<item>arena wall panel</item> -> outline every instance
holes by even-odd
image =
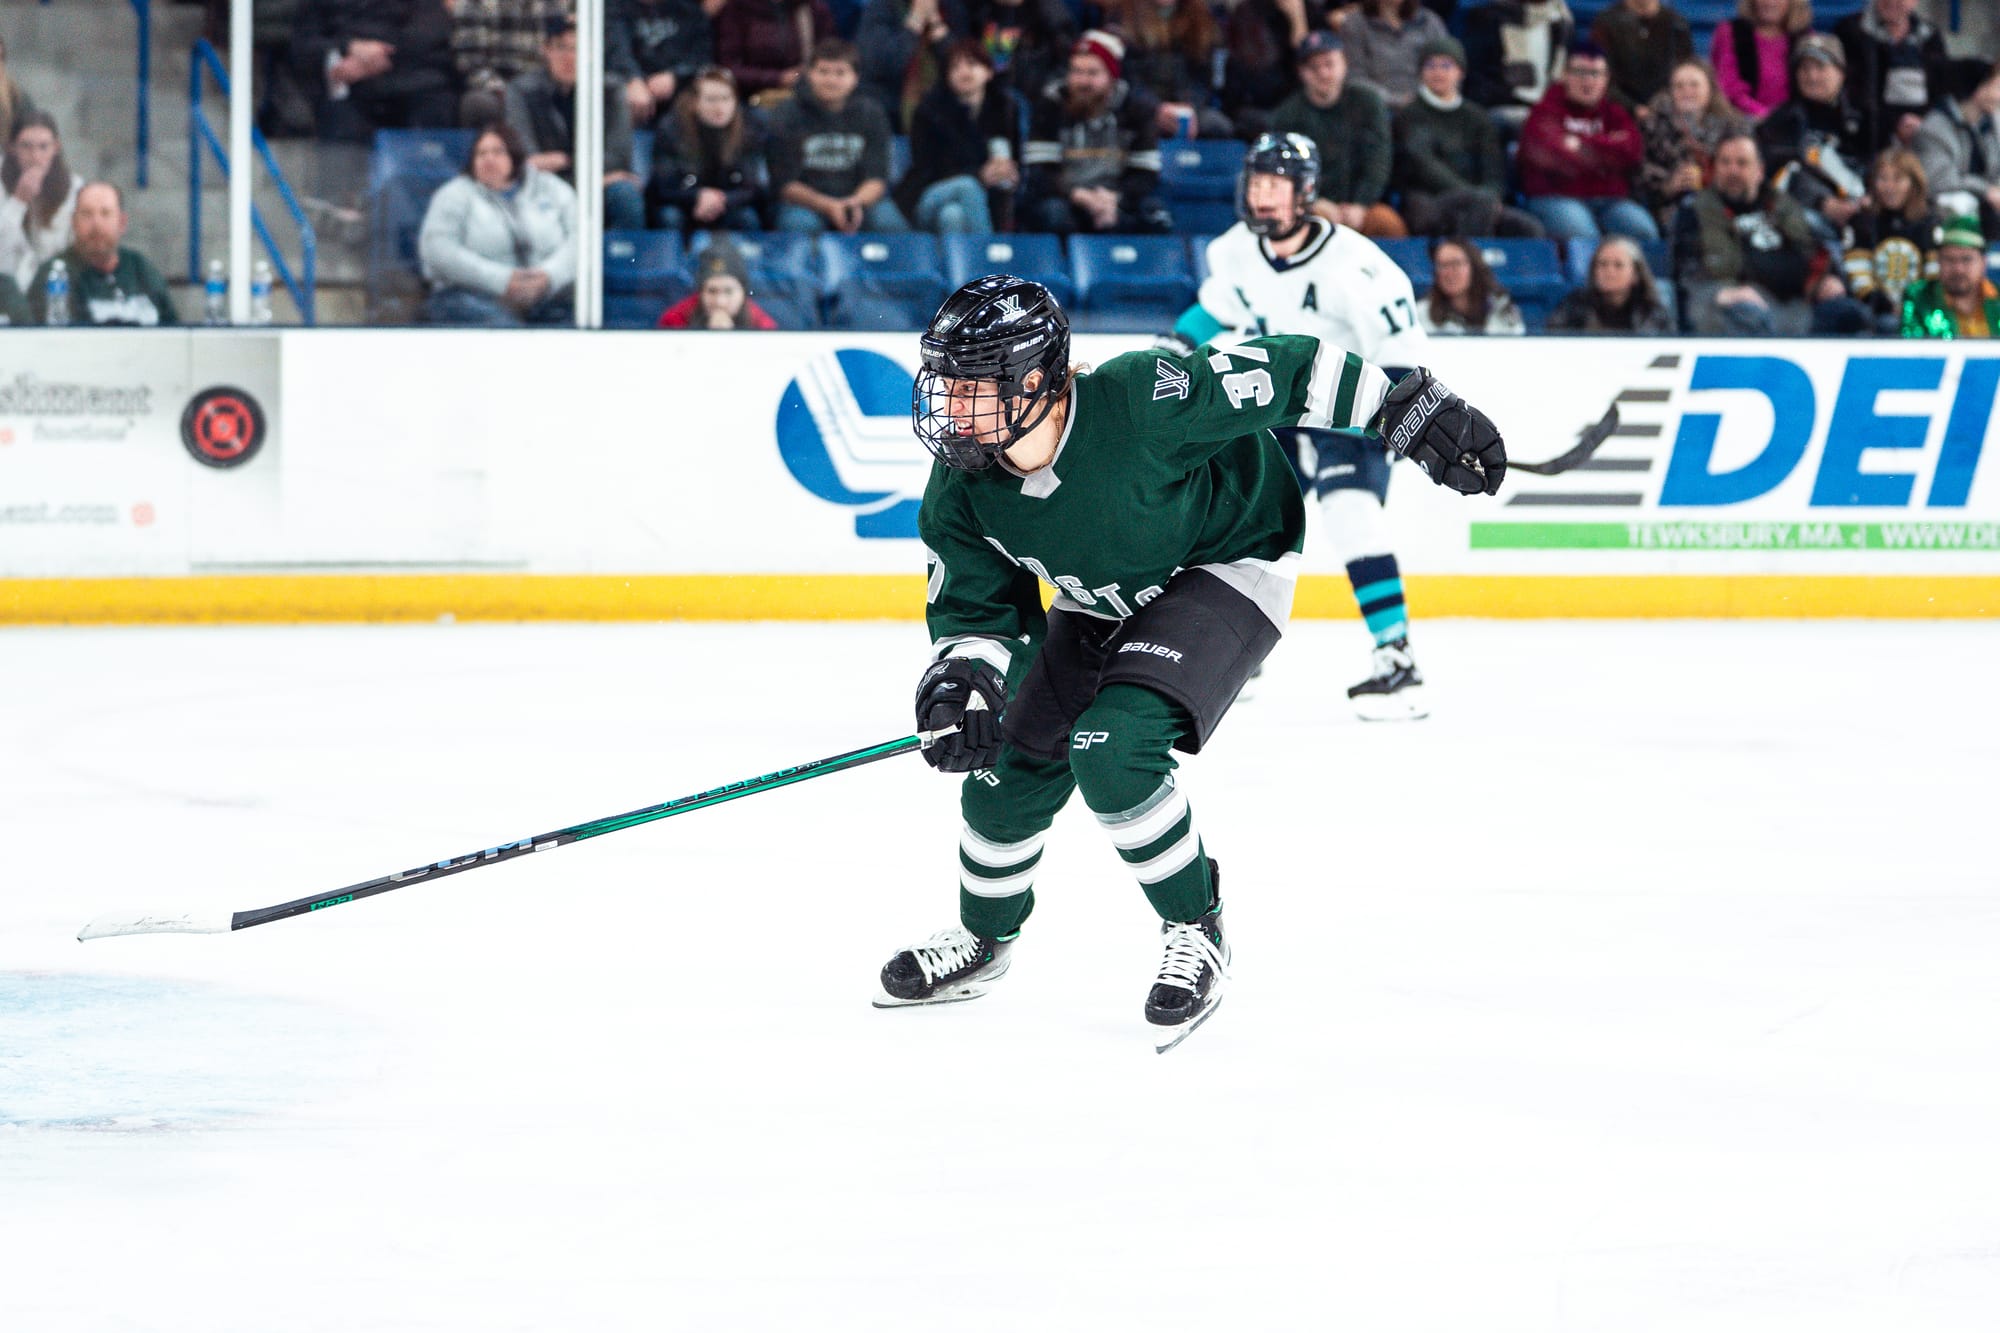
[[[0,622],[479,619],[916,618],[923,603],[914,513],[929,463],[907,429],[915,338],[905,335],[377,331],[70,331],[12,340],[13,364],[0,369]],[[2000,611],[2000,466],[1989,461],[2000,353],[1972,344],[1469,339],[1436,344],[1439,373],[1498,420],[1516,458],[1555,457],[1616,403],[1621,427],[1586,468],[1548,479],[1516,471],[1500,498],[1464,500],[1399,467],[1389,506],[1414,609],[1426,616],[1988,616]],[[1352,616],[1345,580],[1318,532],[1309,535],[1299,614]],[[1098,363],[1144,340],[1080,336],[1078,359]]]

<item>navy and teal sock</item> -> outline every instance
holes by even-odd
[[[1362,615],[1377,646],[1407,637],[1408,625],[1405,598],[1397,560],[1393,553],[1365,557],[1348,563],[1346,567]]]

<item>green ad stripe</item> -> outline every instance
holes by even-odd
[[[1785,522],[1735,519],[1597,523],[1484,522],[1470,524],[1470,548],[1476,550],[1798,551],[1849,551],[2000,552],[2000,521],[1931,520],[1870,523],[1831,521]]]

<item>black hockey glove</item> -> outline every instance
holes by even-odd
[[[1417,368],[1393,386],[1385,398],[1374,427],[1392,451],[1417,463],[1433,481],[1465,495],[1497,494],[1507,471],[1504,443],[1496,426],[1485,414],[1445,387],[1427,369]]]
[[[993,767],[997,761],[1001,745],[1001,715],[1007,698],[1005,681],[991,666],[970,657],[947,657],[931,665],[920,679],[915,708],[918,729],[933,731],[955,726],[960,729],[937,739],[921,751],[927,762],[940,771],[958,773]]]

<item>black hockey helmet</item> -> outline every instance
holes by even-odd
[[[1002,274],[978,278],[957,290],[942,304],[919,341],[922,366],[913,384],[913,428],[925,447],[950,467],[980,471],[1045,420],[1066,387],[1070,352],[1069,319],[1047,288],[1033,281]],[[994,382],[997,392],[988,420],[965,416],[965,399],[960,397],[960,417],[952,413],[951,381]],[[1031,391],[1023,384],[1034,371],[1041,371],[1041,381]]]
[[[1316,143],[1309,137],[1296,133],[1267,133],[1259,136],[1247,150],[1238,183],[1237,200],[1238,216],[1253,234],[1280,238],[1288,236],[1301,225],[1316,199],[1321,167],[1321,157]],[[1294,183],[1295,217],[1281,225],[1276,220],[1259,218],[1251,208],[1247,197],[1252,174],[1280,175]]]

